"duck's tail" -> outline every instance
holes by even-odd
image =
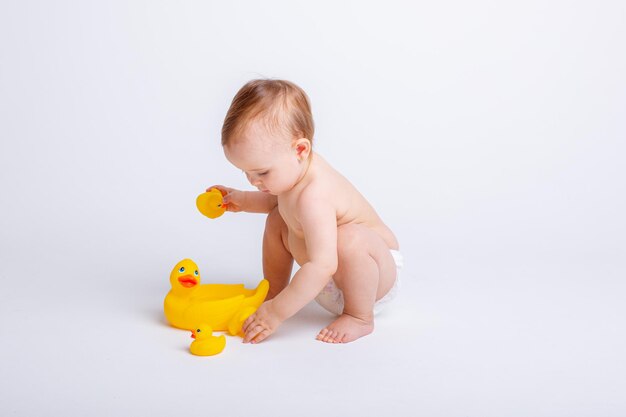
[[[250,299],[250,304],[258,308],[262,304],[266,297],[269,289],[269,280],[263,279],[256,288],[255,293]]]
[[[243,336],[242,331],[242,324],[249,316],[253,314],[264,301],[269,289],[269,283],[267,280],[263,279],[254,291],[255,294],[245,299],[241,308],[230,321],[228,325],[228,331],[230,335],[238,335]]]

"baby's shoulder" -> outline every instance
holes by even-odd
[[[322,211],[326,208],[334,207],[334,202],[328,189],[322,182],[314,180],[306,184],[300,191],[297,196],[293,201],[292,209],[296,212],[298,216],[304,213],[312,211]]]
[[[297,199],[297,207],[305,206],[304,207],[308,206],[313,203],[317,203],[325,201],[328,199],[327,193],[327,189],[324,185],[322,181],[314,180],[306,185],[300,192]]]
[[[316,154],[316,157],[309,176],[292,200],[292,208],[298,212],[328,208],[332,207],[336,209],[338,202],[341,198],[342,188],[342,178],[329,164]]]

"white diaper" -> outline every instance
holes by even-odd
[[[332,278],[315,299],[317,303],[330,312],[339,315],[343,314],[344,302],[343,292],[336,285]],[[403,265],[403,257],[398,250],[390,250],[396,264],[397,270],[396,280],[393,286],[388,293],[375,303],[374,308],[374,315],[378,314],[388,303],[396,297],[400,284],[400,270]]]

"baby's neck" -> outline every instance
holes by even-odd
[[[317,154],[311,153],[308,159],[304,163],[306,164],[301,171],[301,173],[297,180],[294,184],[292,188],[279,196],[283,197],[287,197],[295,193],[297,194],[304,187],[310,182],[311,175],[313,171],[312,166],[318,158]]]

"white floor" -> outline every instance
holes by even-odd
[[[373,2],[317,2],[304,9],[289,1],[30,1],[1,2],[0,24],[0,417],[229,416],[618,417],[626,416],[626,164],[626,54],[625,1],[612,0],[588,2]],[[309,305],[260,345],[244,345],[229,336],[225,352],[213,358],[190,355],[190,333],[167,327],[161,310],[171,268],[182,258],[191,257],[200,265],[204,282],[256,284],[260,279],[262,217],[228,214],[213,222],[198,214],[195,197],[214,183],[252,190],[244,175],[226,161],[219,141],[222,122],[236,90],[252,78],[286,78],[303,87],[311,99],[315,122],[314,148],[359,189],[398,237],[406,263],[400,297],[376,320],[376,333],[348,345],[325,345],[314,337],[333,318],[316,305]]]
[[[4,285],[0,314],[2,322],[0,416],[67,415],[170,415],[279,416],[283,415],[436,416],[619,416],[626,410],[623,392],[625,378],[623,317],[624,265],[487,263],[449,260],[411,263],[412,248],[403,248],[407,259],[401,296],[377,321],[376,333],[349,345],[329,345],[316,341],[313,336],[333,317],[313,303],[283,325],[275,335],[260,345],[242,345],[239,338],[229,337],[225,351],[216,357],[195,357],[189,353],[190,333],[168,327],[162,316],[162,299],[167,291],[169,268],[167,260],[150,262],[150,254],[121,256],[119,264],[98,262],[98,255],[86,247],[70,256],[64,248],[48,247],[49,253],[39,253],[29,264],[27,254],[11,256],[15,263],[1,266]],[[204,282],[210,282],[213,271],[203,268]],[[251,286],[257,279],[239,280]],[[601,283],[613,282],[612,289]]]

